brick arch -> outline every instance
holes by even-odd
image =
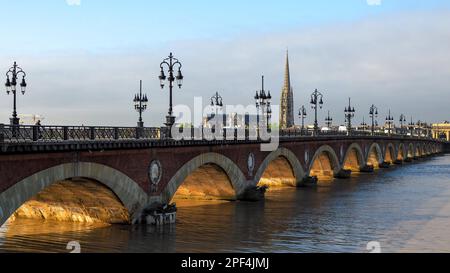
[[[416,143],[416,144],[414,148],[414,156],[419,157],[423,156],[422,155],[422,151],[420,143]]]
[[[246,179],[244,175],[238,166],[230,159],[220,154],[216,153],[206,153],[201,155],[194,158],[182,166],[170,180],[164,190],[161,194],[161,200],[166,203],[170,202],[178,189],[188,176],[201,167],[208,164],[212,164],[218,166],[226,173],[237,196],[241,195],[245,191],[246,187]]]
[[[401,160],[405,160],[407,157],[407,151],[405,147],[405,144],[404,143],[400,143],[399,145],[398,143],[397,150],[397,154],[396,159],[400,160],[400,155],[402,155],[402,156]]]
[[[386,159],[388,151],[390,151],[392,163],[395,162],[396,159],[398,154],[394,145],[395,144],[389,143],[385,146],[384,154],[383,152],[384,161],[386,161]]]
[[[339,159],[336,153],[332,147],[328,145],[324,145],[317,149],[316,151],[310,162],[308,169],[308,174],[310,173],[315,161],[322,153],[326,153],[328,155],[330,162],[332,168],[335,174],[336,174],[340,171],[341,167]]]
[[[363,151],[362,152],[361,146],[357,143],[352,143],[348,148],[344,157],[342,164],[343,166],[346,162],[346,161],[350,155],[350,154],[353,150],[356,151],[357,156],[358,164],[360,168],[364,166],[365,166],[366,163]]]
[[[136,217],[148,202],[148,196],[140,187],[136,182],[121,172],[108,166],[95,163],[82,162],[72,163],[62,164],[39,172],[17,183],[7,190],[0,194],[0,226],[22,205],[40,192],[54,183],[76,177],[81,177],[95,180],[106,186],[115,193],[124,206],[129,212],[132,218]]]
[[[428,142],[426,147],[427,151],[427,155],[428,155],[432,154],[431,149],[431,144],[429,143]]]
[[[366,162],[369,162],[371,153],[375,150],[378,156],[378,164],[381,164],[383,161],[384,157],[383,152],[379,144],[377,143],[373,143],[368,150],[366,156]]]
[[[407,157],[410,158],[414,158],[415,154],[414,144],[413,143],[409,143],[407,153]]]
[[[296,156],[293,152],[285,148],[280,148],[275,151],[269,154],[264,160],[260,166],[257,172],[256,171],[254,182],[257,183],[260,181],[264,174],[264,173],[270,164],[272,162],[280,157],[285,158],[289,163],[291,167],[295,177],[297,184],[305,177],[305,173],[303,168],[300,162]]]
[[[422,156],[428,155],[427,154],[426,143],[422,143],[421,148],[422,152]]]

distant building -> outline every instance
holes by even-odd
[[[280,112],[280,129],[287,129],[295,126],[294,119],[294,102],[293,89],[291,85],[290,77],[289,58],[287,51],[286,58],[284,85],[282,91],[281,99]]]
[[[232,114],[218,114],[218,121],[222,121],[223,123],[224,128],[234,128],[239,129],[246,128],[255,129],[251,127],[257,127],[257,117],[256,115],[252,116],[248,114],[244,115],[239,114],[235,113],[230,113]],[[211,121],[215,118],[215,114],[211,114],[209,115],[203,119],[203,127],[208,128],[213,128],[215,124]]]
[[[443,123],[437,124],[433,124],[432,127],[432,134],[433,138],[438,139],[445,139],[448,141],[450,141],[450,122],[446,121]]]

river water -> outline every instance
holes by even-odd
[[[315,188],[297,189],[291,188],[269,191],[265,202],[256,203],[236,202],[220,202],[188,201],[178,202],[179,209],[176,226],[162,228],[135,226],[98,226],[83,224],[44,222],[32,220],[19,220],[0,228],[0,252],[70,252],[66,249],[68,242],[74,241],[79,242],[82,252],[275,252],[287,253],[318,252],[368,252],[367,247],[369,242],[375,242],[382,252],[450,252],[450,198],[450,154],[390,169],[378,171],[376,175],[362,174],[349,180],[336,180],[332,183]]]

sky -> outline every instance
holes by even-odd
[[[27,73],[28,89],[26,95],[18,98],[19,114],[39,114],[45,117],[43,124],[135,126],[137,117],[131,102],[142,78],[150,103],[144,117],[147,126],[161,126],[168,109],[168,91],[159,89],[159,63],[171,52],[182,61],[185,80],[183,88],[174,92],[174,104],[193,105],[195,96],[203,98],[206,106],[213,94],[218,91],[226,104],[252,104],[255,91],[260,88],[260,78],[263,73],[266,78],[266,87],[272,91],[274,103],[279,103],[283,79],[286,49],[289,48],[295,109],[309,104],[309,95],[316,88],[324,93],[325,105],[319,116],[322,123],[328,109],[337,123],[344,123],[344,109],[350,96],[356,109],[356,123],[368,118],[369,106],[375,104],[380,110],[380,122],[391,108],[396,120],[402,115],[431,122],[450,120],[450,53],[450,2],[438,0],[388,0],[298,1],[239,0],[217,1],[195,0],[188,1],[132,0],[0,0],[3,12],[1,17],[0,70],[6,72],[15,60]],[[13,99],[2,91],[0,95],[0,122],[8,123]],[[312,124],[311,111],[307,122]]]

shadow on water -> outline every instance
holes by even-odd
[[[145,226],[93,226],[67,223],[19,222],[31,220],[20,220],[0,229],[0,252],[68,252],[65,247],[69,241],[79,241],[83,252],[278,252],[365,252],[367,243],[371,241],[382,241],[393,251],[402,247],[403,243],[416,233],[422,223],[435,217],[432,213],[417,213],[423,203],[428,202],[437,210],[447,202],[438,196],[441,192],[450,191],[450,156],[441,156],[386,170],[377,171],[376,175],[358,174],[347,180],[338,180],[313,188],[297,189],[293,188],[277,189],[269,192],[265,201],[257,203],[237,202],[177,201],[179,208],[176,226],[160,228]],[[417,223],[401,233],[397,232],[398,226],[405,222]]]

